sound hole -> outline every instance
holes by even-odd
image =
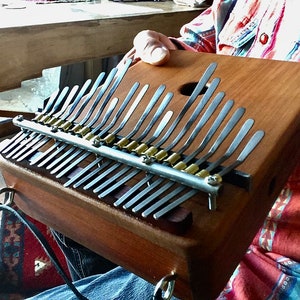
[[[199,82],[190,82],[183,84],[179,89],[179,91],[182,95],[189,96],[192,94],[195,88],[198,83]],[[204,94],[206,91],[208,87],[206,86],[201,90],[200,94]]]

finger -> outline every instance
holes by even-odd
[[[164,35],[160,33],[153,31],[148,30],[140,32],[135,38],[134,41],[134,46],[136,50],[136,57],[140,57],[143,61],[155,65],[159,65],[163,64],[169,60],[170,54],[169,50],[175,50],[176,48],[172,42]]]

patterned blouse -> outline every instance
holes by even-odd
[[[182,27],[180,32],[181,36],[177,39],[183,48],[200,52],[208,52],[236,56],[242,56],[294,61],[300,62],[300,20],[299,16],[300,8],[300,0],[245,0],[241,1],[235,0],[215,0],[210,8],[209,8],[192,21]]]

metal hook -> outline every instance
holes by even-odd
[[[175,285],[176,274],[175,273],[171,273],[173,274],[167,275],[160,280],[156,285],[154,291],[152,299],[155,300],[170,300],[173,294],[174,289]]]
[[[4,197],[4,201],[3,205],[11,206],[13,203],[15,191],[13,188],[5,187],[0,189],[0,194],[1,194],[5,193]]]

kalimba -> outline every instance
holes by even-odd
[[[12,122],[22,130],[12,138],[4,141],[1,146],[1,169],[8,185],[16,191],[15,202],[26,213],[109,259],[153,283],[170,274],[175,278],[175,295],[183,299],[214,299],[222,289],[242,257],[299,157],[300,101],[299,73],[300,67],[297,63],[222,56],[181,51],[173,51],[169,62],[164,66],[156,67],[140,62],[129,68],[130,61],[119,70],[114,69],[106,76],[102,73],[91,87],[90,80],[81,88],[67,88],[53,94],[44,110],[31,120],[18,116]]]

